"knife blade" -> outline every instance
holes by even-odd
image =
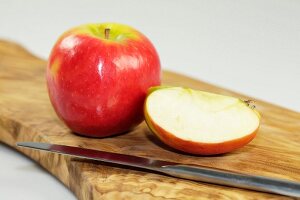
[[[16,146],[46,151],[75,157],[123,165],[135,167],[143,169],[147,169],[156,172],[160,172],[175,177],[197,181],[221,185],[246,189],[277,194],[294,197],[300,197],[300,182],[268,177],[245,174],[224,170],[201,166],[183,164],[135,156],[96,150],[78,147],[46,143],[26,142],[19,142]]]

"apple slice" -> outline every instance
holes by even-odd
[[[255,136],[260,123],[260,116],[258,112],[249,107],[249,103],[234,97],[225,96],[202,91],[193,90],[188,88],[176,87],[155,87],[150,89],[144,105],[144,112],[146,121],[150,129],[166,144],[178,150],[189,153],[203,155],[209,155],[220,154],[232,151],[245,145],[251,141]]]

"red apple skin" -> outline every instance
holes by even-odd
[[[148,126],[155,135],[163,142],[169,146],[180,151],[192,154],[199,155],[214,155],[227,153],[244,146],[254,139],[259,128],[258,128],[253,132],[243,137],[228,141],[219,143],[205,143],[190,141],[179,138],[172,134],[168,132],[158,125],[154,123],[152,119],[148,116],[146,109],[144,109],[146,121]]]
[[[104,137],[125,132],[137,125],[143,120],[143,104],[149,87],[153,86],[160,85],[161,70],[159,57],[153,45],[144,35],[128,26],[117,24],[102,24],[101,27],[106,26],[110,28],[112,32],[116,29],[120,32],[129,30],[132,35],[122,41],[115,41],[107,40],[85,32],[86,26],[78,27],[67,32],[60,37],[53,48],[48,61],[46,76],[49,95],[52,104],[57,114],[64,123],[73,131],[81,135],[96,137]],[[119,33],[113,33],[115,38]]]

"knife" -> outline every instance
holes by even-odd
[[[200,166],[189,165],[141,157],[135,156],[89,149],[77,147],[54,144],[30,142],[19,142],[16,146],[46,151],[81,158],[117,164],[151,170],[151,171],[160,172],[175,177],[197,181],[240,188],[289,196],[294,197],[300,197],[300,183],[282,179],[277,179],[268,177],[251,175],[239,173],[218,169]]]

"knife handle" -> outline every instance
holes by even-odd
[[[228,186],[259,191],[277,194],[294,197],[300,197],[300,183],[286,180],[270,178],[261,176],[248,175],[227,171],[210,168],[188,165],[168,165],[160,168],[160,172],[176,177],[193,180],[210,183]]]

